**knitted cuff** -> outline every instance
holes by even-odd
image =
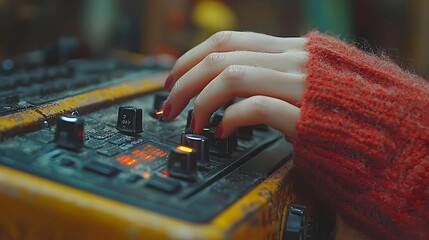
[[[307,49],[310,57],[307,66],[307,85],[301,109],[301,116],[296,126],[297,135],[293,142],[295,150],[295,163],[301,174],[322,199],[337,209],[346,221],[372,236],[388,239],[400,239],[405,236],[410,237],[429,236],[429,231],[423,226],[429,222],[429,146],[429,87],[427,82],[402,70],[394,64],[363,52],[334,38],[312,31],[306,36],[308,40]]]

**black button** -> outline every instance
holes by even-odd
[[[143,131],[142,128],[142,110],[143,109],[130,106],[120,106],[118,112],[117,124],[116,129],[122,132],[129,133],[139,133]]]
[[[180,190],[181,185],[180,184],[180,183],[172,179],[171,179],[157,175],[152,175],[152,176],[148,181],[146,185],[148,187],[162,192],[169,193],[174,193]]]
[[[109,177],[112,177],[116,175],[121,171],[115,167],[99,162],[94,161],[92,162],[91,162],[84,167],[84,170],[88,171],[102,175]]]
[[[237,137],[241,139],[248,140],[252,139],[253,134],[253,130],[254,126],[241,126],[243,127],[239,127],[239,129],[237,131]]]
[[[61,166],[68,167],[73,167],[75,165],[75,161],[73,160],[69,157],[65,156],[66,157],[61,158],[60,163]]]
[[[155,118],[158,119],[162,119],[162,107],[163,103],[168,97],[169,93],[167,92],[159,92],[155,94],[154,99],[152,111],[150,115]]]
[[[104,144],[104,142],[100,140],[96,139],[89,139],[89,140],[85,142],[85,146],[88,148],[93,149],[97,149],[101,148]]]
[[[61,147],[76,151],[83,147],[83,133],[84,121],[79,117],[72,115],[67,116],[61,116],[58,121],[55,133],[54,142],[60,147]]]
[[[167,158],[167,166],[170,176],[182,178],[190,180],[195,180],[197,173],[197,161],[196,157],[197,157],[195,150],[191,148],[184,146],[179,146],[176,148],[172,148]]]
[[[105,156],[110,157],[114,156],[118,154],[120,152],[118,148],[114,147],[105,147],[103,148],[98,150],[97,153],[98,153]]]
[[[187,146],[195,150],[196,153],[197,165],[202,166],[208,166],[210,162],[209,155],[209,140],[205,137],[200,135],[192,134],[183,134],[182,132],[181,140],[181,144],[185,146]]]
[[[142,180],[142,177],[138,175],[133,174],[133,175],[128,176],[125,180],[126,180],[126,182],[130,183],[134,183],[140,180],[141,178]]]

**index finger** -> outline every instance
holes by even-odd
[[[264,34],[251,32],[220,31],[187,52],[178,59],[171,72],[172,77],[166,88],[171,88],[174,84],[174,82],[182,76],[194,66],[204,59],[207,55],[213,52],[244,51],[275,53],[281,53],[291,49],[295,49],[297,48],[302,49],[304,44],[301,38],[286,38],[276,37]]]

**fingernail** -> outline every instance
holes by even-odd
[[[168,89],[172,86],[171,85],[173,82],[174,77],[172,73],[170,73],[167,78],[164,85],[164,89]]]
[[[191,121],[190,128],[191,126],[191,131],[194,132],[195,126],[195,120],[193,112],[192,114]]]
[[[215,137],[217,138],[221,138],[223,130],[223,125],[221,121],[217,127],[215,131]]]
[[[170,114],[171,109],[171,105],[168,101],[164,101],[163,106],[163,117],[166,119],[168,119],[169,114]]]

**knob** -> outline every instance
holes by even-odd
[[[210,122],[210,126],[213,127],[217,127],[220,123],[222,120],[223,116],[223,112],[214,112],[212,116]]]
[[[248,140],[252,139],[254,126],[241,126],[243,127],[239,127],[237,131],[237,137],[241,139]]]
[[[163,103],[168,97],[169,93],[167,92],[159,92],[155,94],[154,99],[152,112],[149,114],[153,117],[157,119],[161,119],[162,121],[162,111]]]
[[[118,116],[116,129],[122,132],[127,133],[140,133],[143,131],[142,128],[142,110],[143,109],[130,106],[120,106],[118,112]]]
[[[205,137],[200,135],[192,134],[182,134],[181,143],[182,145],[187,146],[193,149],[194,149],[196,156],[197,161],[197,165],[202,166],[208,166],[210,162],[209,159],[209,140]]]
[[[238,134],[234,133],[228,137],[223,139],[216,138],[215,135],[215,129],[213,128],[203,128],[202,135],[208,139],[209,141],[210,148],[209,149],[209,153],[216,156],[223,157],[230,155],[236,148],[237,144],[237,135]]]
[[[307,230],[308,232],[308,220],[306,207],[299,205],[293,204],[288,207],[286,223],[283,234],[283,239],[287,240],[292,239],[292,240],[296,239],[303,240],[307,239],[308,235]]]
[[[66,116],[60,116],[57,125],[54,138],[54,141],[58,146],[76,151],[80,150],[83,146],[83,131],[84,121],[80,118],[76,116],[72,115]]]
[[[186,146],[179,145],[179,146],[171,150],[168,156],[167,161],[167,168],[170,176],[177,177],[189,180],[195,180],[197,175],[197,168],[196,155],[194,149]]]
[[[191,123],[192,119],[193,109],[190,109],[188,112],[187,116],[187,120],[185,130],[187,132],[191,132]]]

